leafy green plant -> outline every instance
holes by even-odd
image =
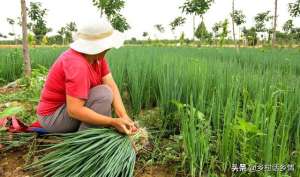
[[[10,116],[15,115],[24,110],[23,109],[22,107],[10,107],[5,109],[1,112],[0,113],[0,118],[7,116]]]
[[[264,135],[261,130],[258,129],[257,126],[250,122],[248,122],[244,119],[238,118],[237,123],[232,127],[234,132],[235,132],[237,137],[240,141],[235,145],[240,146],[240,152],[244,152],[242,153],[240,153],[241,158],[236,158],[240,160],[240,163],[253,164],[257,163],[253,160],[252,156],[253,157],[251,152],[253,152],[252,148],[252,144],[249,141],[259,136],[263,136]]]
[[[205,164],[207,164],[209,159],[210,137],[210,126],[208,122],[203,113],[193,107],[193,102],[191,105],[176,103],[179,110],[179,114],[181,117],[181,134],[183,138],[184,149],[186,157],[186,159],[183,163],[187,164],[190,173],[192,177],[201,176],[203,175],[204,169]]]

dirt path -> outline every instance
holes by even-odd
[[[12,151],[5,153],[0,154],[0,176],[3,177],[29,177],[31,174],[28,172],[23,171],[22,168],[25,163],[25,158],[26,154],[25,152],[21,150],[16,150],[18,151]]]

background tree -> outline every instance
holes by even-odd
[[[45,19],[47,10],[43,8],[40,2],[30,2],[30,8],[28,14],[28,15],[31,20],[31,31],[34,33],[37,44],[39,44],[41,43],[43,38],[47,33],[51,31],[51,29],[49,28],[47,28]]]
[[[278,4],[278,0],[274,0],[275,3],[274,8],[273,24],[272,39],[272,47],[274,47],[276,42],[276,34],[277,22],[278,14],[277,16]]]
[[[245,38],[247,42],[247,44],[251,46],[255,46],[257,43],[257,31],[255,27],[253,27],[249,29],[248,29],[244,27],[242,31]]]
[[[3,39],[7,38],[7,36],[1,33],[0,34],[0,38],[5,38]]]
[[[290,19],[288,20],[284,23],[283,28],[282,28],[286,35],[288,39],[287,39],[291,45],[293,39],[292,35],[294,28],[293,20],[291,19]]]
[[[199,15],[203,22],[203,15],[207,12],[214,1],[215,0],[186,0],[186,1],[183,6],[179,7],[183,10],[181,11],[184,12],[187,14],[193,15],[193,39],[194,41],[195,33],[195,16]]]
[[[28,41],[29,45],[36,45],[36,41],[34,35],[30,33],[29,32],[27,39],[28,37]]]
[[[154,28],[160,33],[164,33],[165,32],[165,28],[161,25],[163,24],[156,24],[155,26],[154,24]],[[156,40],[157,38],[157,36],[155,35]]]
[[[143,32],[142,35],[144,38],[145,40],[148,35],[149,37],[149,33],[147,32]]]
[[[220,38],[220,32],[221,34],[220,29],[222,29],[222,22],[217,22],[219,23],[216,23],[213,25],[212,30],[214,34],[214,39],[216,43],[217,46],[218,40],[219,36]]]
[[[182,17],[177,17],[168,25],[170,25],[172,33],[174,34],[176,32],[173,32],[177,29],[176,28],[184,24],[186,20],[186,18]],[[175,39],[176,41],[176,36]]]
[[[120,14],[121,9],[125,6],[125,1],[123,0],[92,0],[94,6],[98,8],[100,11],[100,15],[101,17],[105,14],[111,23],[114,28],[122,32],[126,31],[126,30],[130,29],[130,25],[127,22],[125,17],[124,16]]]
[[[112,26],[116,29],[121,32],[123,32],[129,29],[130,27],[125,18],[125,17],[119,14],[116,14],[111,20]]]
[[[52,38],[50,39],[55,41],[55,43],[56,43],[64,45],[67,44],[71,43],[73,41],[72,34],[73,32],[77,31],[77,28],[75,22],[70,22],[68,23],[64,26],[60,28],[57,32],[59,34],[54,38]]]
[[[219,22],[214,24],[213,28],[212,28],[215,35],[215,39],[216,39],[220,38],[219,42],[221,47],[222,47],[224,43],[226,38],[227,38],[229,32],[228,29],[228,24],[229,24],[227,19],[223,20],[225,21],[221,21]]]
[[[227,38],[229,32],[228,29],[228,24],[229,24],[227,19],[225,19],[222,23],[221,28],[222,26],[222,30],[220,31],[222,31],[220,35],[220,46],[222,47],[224,43],[226,38]]]
[[[75,22],[71,22],[66,24],[64,32],[65,33],[64,37],[65,35],[65,40],[67,43],[71,43],[73,41],[72,34],[73,32],[77,31],[77,28]]]
[[[25,76],[30,76],[31,74],[31,61],[29,55],[28,37],[27,34],[27,11],[26,4],[25,0],[21,0],[21,8],[22,26],[22,35],[23,49],[24,67],[24,72]]]
[[[245,22],[246,17],[241,10],[234,10],[232,14],[231,12],[231,15],[233,23],[233,29],[234,31],[234,25],[236,25],[239,29],[239,33],[240,31],[240,25],[244,24],[246,21]],[[238,49],[236,50],[239,50],[239,42],[236,43],[235,33],[233,30],[233,33],[235,44],[238,44],[234,46]]]
[[[154,28],[159,32],[162,33],[166,32],[165,31],[164,27],[160,24],[156,24],[155,26],[154,24]]]
[[[293,3],[289,3],[288,7],[289,5],[289,12],[292,17],[296,17],[300,16],[300,0],[295,0],[295,2]]]
[[[181,46],[184,44],[185,40],[185,36],[184,32],[182,32],[179,38],[179,42]]]
[[[61,27],[57,32],[59,35],[61,39],[61,44],[64,45],[65,45],[65,31],[66,31],[65,27]]]
[[[270,11],[265,11],[267,12],[258,13],[255,17],[255,23],[256,21],[255,27],[257,32],[262,32],[260,33],[267,32],[268,34],[268,41],[270,38],[270,29],[266,27],[267,22],[269,22],[272,18],[272,16],[270,16]]]
[[[283,26],[283,29],[285,33],[290,34],[292,31],[294,26],[293,21],[294,20],[290,19],[286,21]]]
[[[11,32],[8,33],[9,36],[13,37],[15,42],[18,42],[16,40],[16,36],[14,27],[15,23],[15,20],[11,18],[8,18],[6,19],[9,25],[11,25]]]
[[[45,35],[42,40],[41,45],[43,45],[43,46],[48,44],[48,37]]]
[[[212,34],[207,31],[204,21],[202,21],[199,25],[197,29],[196,30],[195,35],[200,41],[202,45],[203,41],[207,41],[211,40],[212,36]]]

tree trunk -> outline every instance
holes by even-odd
[[[233,14],[234,16],[235,6],[235,0],[232,0],[232,23],[233,37],[234,42],[236,50],[237,50],[238,53],[239,51],[237,44],[235,32],[235,22],[233,16],[234,18]]]
[[[195,34],[195,15],[193,15],[193,35],[192,39],[194,42]]]
[[[274,17],[274,21],[273,32],[272,36],[273,34],[272,39],[272,47],[275,47],[276,41],[276,34],[277,22],[277,18],[278,14],[277,16],[278,4],[278,0],[275,0],[275,4]]]
[[[31,64],[29,54],[28,40],[27,27],[27,17],[26,4],[25,0],[21,0],[21,8],[22,26],[22,35],[23,49],[24,67],[24,72],[25,76],[30,76],[31,74]]]

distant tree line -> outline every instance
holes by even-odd
[[[254,18],[255,24],[251,27],[242,26],[246,23],[246,17],[242,10],[236,8],[236,1],[232,0],[232,9],[229,15],[230,19],[225,19],[215,23],[211,30],[207,29],[204,16],[213,4],[215,0],[186,0],[179,8],[183,14],[174,18],[169,24],[169,28],[177,42],[183,45],[186,37],[185,32],[179,29],[186,23],[187,16],[192,16],[193,26],[193,36],[192,41],[197,40],[199,45],[204,44],[209,44],[217,46],[222,46],[229,43],[234,44],[237,49],[243,44],[247,46],[264,45],[275,45],[276,41],[279,44],[292,44],[300,42],[300,27],[295,26],[294,19],[300,17],[300,0],[294,0],[294,2],[288,4],[288,8],[290,16],[280,30],[278,30],[277,23],[277,14],[278,0],[274,0],[274,14],[270,11],[259,12]],[[73,42],[72,33],[77,30],[75,22],[70,22],[61,27],[55,33],[47,24],[46,19],[48,9],[44,8],[40,2],[31,2],[27,9],[29,21],[27,25],[29,31],[28,40],[31,45],[53,45],[51,44],[65,45]],[[108,18],[116,30],[123,32],[131,28],[125,17],[121,14],[121,10],[125,7],[125,0],[92,0],[93,5],[99,9],[99,16],[104,16]],[[21,44],[21,36],[16,34],[15,29],[17,25],[21,26],[21,22],[20,18],[7,18],[7,22],[11,27],[9,34],[0,33],[0,43],[17,44]],[[160,34],[162,37],[168,28],[162,24],[154,24],[155,33],[151,34],[146,31],[142,33],[143,40],[155,42]],[[196,18],[200,19],[199,25],[196,25]],[[129,40],[133,43],[136,40]],[[9,38],[14,40],[4,40]],[[54,35],[49,35],[50,33]]]

